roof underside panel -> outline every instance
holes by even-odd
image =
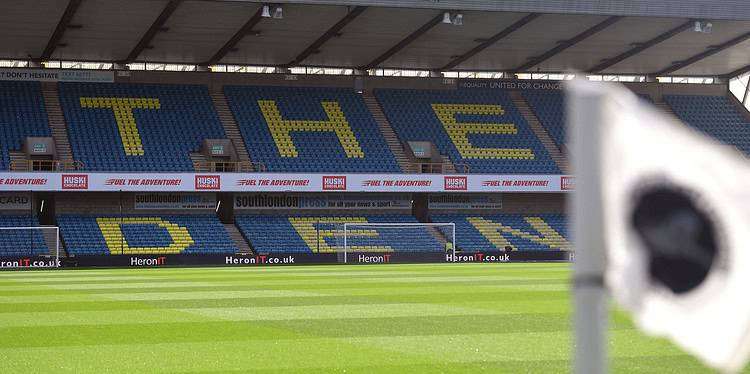
[[[227,41],[240,29],[256,11],[259,5],[243,3],[219,3],[200,1],[187,1],[180,4],[164,25],[169,30],[157,33],[151,44],[154,48],[145,50],[141,55],[140,59],[151,61],[165,61],[185,63],[193,63],[206,61]]]
[[[747,40],[729,49],[720,52],[672,73],[672,75],[712,75],[716,71],[725,74],[737,70],[750,64],[750,40]]]
[[[436,12],[432,10],[423,10],[388,8],[369,8],[357,18],[343,29],[340,37],[334,38],[323,46],[320,53],[309,57],[304,63],[312,65],[341,65],[354,67],[364,65],[387,50],[435,16]]]
[[[499,70],[512,69],[553,48],[560,42],[569,39],[604,20],[607,17],[601,16],[547,15],[543,15],[509,36],[479,54],[473,58],[458,66],[458,69],[469,70],[478,69],[483,66],[497,66]],[[537,66],[531,69],[536,70]]]
[[[37,57],[41,54],[54,31],[67,6],[67,1],[45,0],[7,0],[2,2],[2,10],[0,14],[0,34],[3,40],[0,44],[0,57],[28,58],[28,56]]]
[[[257,35],[248,35],[237,44],[236,51],[227,54],[221,63],[230,63],[264,65],[280,65],[288,63],[333,25],[348,13],[348,7],[288,5],[283,8],[283,19],[265,18],[256,26],[254,30],[261,32]],[[324,51],[329,43],[325,43],[322,47]]]
[[[647,41],[685,22],[687,19],[644,18],[626,18],[619,21],[608,28],[578,43],[557,55],[542,63],[538,67],[542,70],[552,71],[559,70],[572,71],[570,70],[585,71],[600,63],[604,59],[616,56],[634,47],[633,43],[639,43]],[[632,57],[637,58],[637,55]]]
[[[125,59],[133,48],[160,13],[166,4],[167,0],[131,0],[119,2],[115,2],[108,0],[84,0],[73,17],[70,25],[80,25],[81,29],[73,28],[66,30],[60,43],[65,45],[55,49],[52,58],[66,60],[76,59],[89,60],[108,61]]]
[[[746,21],[715,21],[711,33],[704,33],[688,30],[677,35],[653,48],[649,48],[636,56],[614,65],[604,71],[605,73],[628,72],[655,73],[679,61],[703,52],[707,47],[720,44],[746,32],[750,31],[750,23]],[[722,74],[730,71],[717,65],[715,74]],[[739,48],[735,45],[732,49]]]
[[[522,18],[527,14],[521,13],[465,12],[464,17],[464,26],[440,23],[401,52],[397,54],[383,64],[385,66],[413,66],[427,69],[440,68],[455,58],[465,53],[480,43],[482,39],[489,38],[516,21]]]
[[[658,4],[644,0],[626,2],[631,13],[615,11],[625,5],[616,1],[554,1],[522,0],[511,2],[467,0],[449,10],[463,14],[463,26],[429,22],[440,16],[452,0],[420,1],[409,8],[410,1],[383,1],[366,9],[332,36],[325,33],[350,13],[353,4],[364,5],[368,2],[299,0],[276,0],[271,7],[283,4],[283,19],[254,17],[263,3],[253,1],[183,0],[140,52],[137,61],[203,64],[220,51],[220,63],[274,66],[283,66],[291,62],[322,36],[331,36],[296,65],[356,68],[366,64],[398,45],[378,66],[388,68],[419,69],[439,69],[471,51],[449,70],[510,71],[549,51],[556,53],[527,70],[550,72],[585,71],[599,65],[602,74],[653,74],[674,66],[670,75],[721,75],[748,65],[750,61],[750,41],[743,40],[716,53],[683,66],[674,64],[705,52],[712,46],[721,45],[750,31],[750,20],[736,20],[750,17],[744,9],[749,7],[747,0],[722,2],[722,12],[735,11],[734,21],[722,17],[706,19],[714,25],[710,34],[677,27],[696,16],[698,8],[695,2],[664,0]],[[164,10],[168,0],[81,0],[55,48],[50,59],[106,62],[123,60],[130,54]],[[0,35],[4,36],[0,49],[0,58],[28,60],[40,58],[62,17],[70,0],[5,0],[0,15]],[[560,51],[556,47],[605,20],[612,15],[628,15]],[[660,9],[672,12],[683,8],[683,16],[671,18],[638,16],[649,5],[657,15]],[[664,34],[671,36],[657,44],[619,60],[614,58]],[[482,42],[517,23],[521,25],[481,51]],[[418,29],[421,34],[404,45],[398,44]],[[243,35],[237,34],[250,21],[254,27]],[[533,9],[540,12],[538,17],[528,15]],[[613,11],[607,14],[603,4],[608,4]],[[712,9],[705,14],[716,14],[720,10]]]

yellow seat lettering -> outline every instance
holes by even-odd
[[[160,109],[160,103],[159,99],[153,98],[133,98],[111,97],[80,97],[80,105],[84,108],[108,108],[112,110],[116,121],[123,146],[126,155],[133,156],[140,156],[144,155],[143,147],[140,136],[133,113],[133,109]]]
[[[504,115],[504,110],[498,105],[474,104],[432,104],[432,109],[452,141],[463,158],[486,159],[525,159],[530,160],[535,158],[533,151],[529,148],[488,148],[474,147],[469,140],[469,134],[508,135],[517,135],[518,131],[516,125],[509,123],[491,123],[459,122],[455,119],[457,114],[487,115]]]
[[[500,250],[510,246],[514,250],[518,249],[510,243],[506,236],[522,238],[557,250],[572,250],[570,242],[554,229],[545,222],[542,218],[530,216],[523,219],[540,234],[531,233],[504,225],[482,217],[468,217],[467,220],[491,243]]]
[[[295,120],[283,119],[275,100],[258,100],[258,104],[269,128],[270,132],[279,152],[282,157],[298,157],[298,153],[291,137],[291,132],[331,132],[335,133],[347,157],[352,158],[364,158],[365,156],[338,102],[322,102],[321,104],[328,118],[327,120]]]
[[[289,217],[289,221],[311,251],[315,253],[331,253],[343,250],[343,223],[365,223],[368,221],[363,217]],[[391,252],[394,250],[390,246],[354,245],[350,242],[347,243],[348,251],[359,252]],[[347,236],[348,240],[356,238],[375,238],[379,236],[376,230],[368,229],[347,229]],[[319,229],[318,224],[337,224],[331,229]],[[325,240],[328,238],[338,238],[339,243],[335,245],[331,245]]]
[[[187,228],[159,218],[151,217],[142,218],[134,217],[117,218],[102,217],[97,219],[97,223],[107,246],[111,254],[177,254],[182,252],[194,242]],[[122,225],[139,224],[154,225],[165,229],[171,238],[171,243],[167,246],[131,247],[126,240],[122,231]]]

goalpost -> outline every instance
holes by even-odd
[[[343,224],[343,244],[339,247],[343,256],[343,262],[347,263],[348,252],[378,252],[381,247],[383,252],[388,250],[387,245],[392,244],[398,244],[407,248],[403,251],[418,252],[433,252],[448,253],[455,256],[456,250],[456,238],[455,223],[409,223],[348,222]]]
[[[46,267],[60,267],[60,238],[59,227],[55,226],[26,226],[24,227],[0,227],[0,257],[5,256],[11,256],[15,257],[24,256],[35,257],[33,256],[49,257],[50,259],[41,263],[27,264],[23,266]]]

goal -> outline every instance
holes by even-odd
[[[341,251],[341,259],[346,263],[348,253],[355,252],[437,252],[455,255],[456,247],[455,223],[387,223],[365,222],[347,222],[342,225],[342,243],[338,247]]]
[[[44,260],[29,260],[29,263],[20,264],[20,266],[27,267],[60,267],[60,244],[59,227],[55,226],[27,226],[25,227],[0,227],[0,257],[44,257]]]

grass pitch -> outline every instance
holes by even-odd
[[[0,373],[66,372],[223,372],[227,371],[368,372],[568,372],[570,367],[571,335],[569,283],[570,272],[568,264],[439,264],[431,265],[315,266],[239,268],[178,268],[0,272]],[[611,366],[615,372],[687,373],[707,371],[702,365],[665,341],[649,338],[635,331],[630,321],[621,313],[613,312],[610,335]]]

